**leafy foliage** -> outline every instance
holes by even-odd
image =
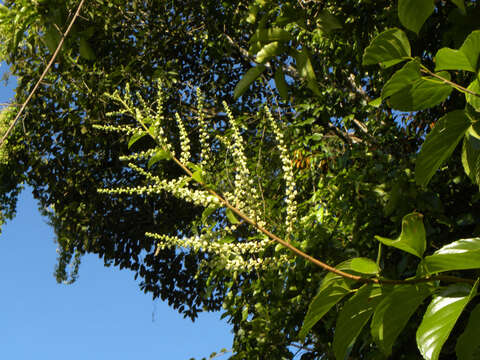
[[[30,184],[55,229],[60,250],[57,278],[65,281],[67,264],[77,265],[82,253],[96,253],[109,263],[135,271],[145,291],[167,300],[187,316],[194,318],[198,311],[223,309],[235,332],[232,358],[383,358],[448,358],[475,359],[477,311],[478,241],[480,235],[479,158],[479,6],[477,1],[371,1],[367,0],[277,1],[254,0],[242,3],[227,1],[95,1],[88,3],[83,14],[22,122],[2,150],[2,210],[12,217],[21,181]],[[9,62],[18,82],[16,101],[21,103],[59,40],[61,32],[76,4],[72,1],[43,0],[6,2],[0,9],[0,58]],[[1,113],[3,127],[11,117],[11,108]],[[194,94],[199,87],[207,102]]]

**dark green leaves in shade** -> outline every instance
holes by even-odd
[[[451,0],[452,2],[453,3],[458,7],[463,14],[465,14],[466,10],[465,7],[464,0]]]
[[[274,77],[275,85],[280,95],[284,100],[288,100],[288,86],[285,80],[284,74],[282,69],[280,66],[276,71]]]
[[[343,28],[338,18],[326,10],[322,10],[317,16],[317,22],[322,31],[329,32]]]
[[[476,293],[477,283],[473,288],[464,284],[453,284],[446,288],[433,298],[426,311],[416,334],[417,345],[424,359],[429,360],[437,360],[443,345],[447,339],[457,320],[468,303]]]
[[[443,48],[438,51],[435,58],[436,64],[436,71],[441,70],[463,70],[476,73],[478,71],[478,67],[480,52],[480,30],[472,32],[465,40],[459,50],[455,50],[450,48]]]
[[[416,285],[396,285],[391,292],[386,295],[376,308],[372,319],[371,328],[371,333],[373,338],[383,353],[387,356],[391,355],[392,348],[397,338],[409,320],[416,310],[431,293],[435,289],[431,286],[426,284],[420,284]]]
[[[296,61],[296,67],[302,79],[306,81],[308,88],[313,91],[316,95],[320,95],[320,91],[318,87],[314,70],[307,50],[305,48],[300,51],[294,51],[294,57]]]
[[[266,43],[276,41],[286,42],[293,39],[289,32],[281,28],[271,28],[267,29],[263,28],[257,30],[250,40],[251,43],[259,42],[262,43]]]
[[[311,302],[301,330],[298,337],[303,340],[313,326],[336,304],[346,295],[352,291],[350,286],[354,281],[330,272],[324,278],[317,294]],[[373,275],[378,274],[380,270],[377,264],[369,258],[353,258],[339,264],[335,268],[351,273]]]
[[[434,106],[445,100],[451,94],[452,87],[441,80],[437,78],[428,76],[426,77],[421,76],[420,65],[417,61],[411,61],[395,73],[387,82],[382,90],[382,99],[387,100],[390,106],[396,110],[405,111],[414,111],[426,109]],[[446,72],[438,73],[438,75],[449,80],[451,76]]]
[[[235,87],[234,92],[234,98],[237,99],[241,96],[258,77],[264,72],[266,68],[264,65],[260,64],[254,67],[253,67],[246,72],[238,83]]]
[[[354,296],[345,303],[337,319],[333,344],[333,348],[336,359],[346,359],[354,344],[357,337],[370,318],[376,306],[382,299],[382,288],[376,285],[368,284],[361,287]]]
[[[480,332],[480,305],[477,305],[473,310],[470,315],[467,326],[465,330],[462,335],[458,339],[456,346],[456,354],[458,360],[475,360],[480,359],[480,343],[478,339]]]
[[[91,46],[88,42],[83,36],[80,40],[79,48],[80,56],[88,60],[95,60],[96,58],[96,56]]]
[[[408,29],[418,34],[422,26],[427,19],[433,12],[435,7],[434,4],[434,0],[399,0],[398,5],[398,15],[401,23]]]
[[[415,172],[416,181],[418,185],[426,186],[434,174],[443,162],[451,155],[455,148],[462,138],[470,125],[470,121],[463,110],[456,110],[447,114],[437,121],[432,131],[428,134],[419,154],[416,161]]]
[[[346,295],[350,293],[350,289],[343,279],[337,279],[334,281],[330,281],[327,286],[321,288],[310,304],[299,335],[299,339],[303,340],[312,327],[336,304]]]
[[[383,32],[376,37],[365,50],[363,57],[363,65],[370,65],[380,63],[383,67],[387,68],[410,58],[411,56],[411,51],[410,44],[406,35],[403,31],[397,28],[393,28]]]
[[[471,178],[474,183],[480,184],[480,140],[477,133],[474,130],[472,125],[467,131],[464,137],[462,151],[462,163],[466,174]]]
[[[403,217],[402,222],[402,230],[400,236],[395,240],[377,236],[374,237],[383,244],[389,246],[394,247],[403,251],[407,252],[420,258],[422,257],[426,247],[426,238],[425,229],[423,223],[423,215],[416,213],[412,213]]]
[[[426,256],[424,260],[424,269],[428,274],[456,270],[463,270],[480,268],[480,238],[472,238],[470,239],[463,239],[456,241],[444,246],[438,250],[431,256]]]

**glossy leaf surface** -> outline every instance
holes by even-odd
[[[476,286],[472,287],[462,284],[453,284],[446,288],[436,296],[432,300],[428,307],[416,334],[417,345],[424,359],[429,360],[437,360],[443,346],[459,317],[468,303],[476,292]]]

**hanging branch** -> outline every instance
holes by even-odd
[[[42,81],[55,61],[55,60],[63,45],[65,39],[69,33],[72,28],[74,23],[78,17],[82,8],[84,4],[85,0],[81,0],[73,17],[64,34],[62,34],[61,38],[58,45],[47,66],[43,72],[32,90],[25,101],[22,105],[19,111],[15,117],[10,124],[6,132],[0,140],[0,148],[2,147],[5,141],[8,137],[12,131],[18,120],[24,111],[30,100],[31,100],[39,86]]]

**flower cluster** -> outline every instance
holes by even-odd
[[[195,252],[201,251],[216,255],[214,262],[217,265],[221,264],[222,268],[231,271],[250,271],[255,270],[270,269],[278,263],[278,259],[266,258],[259,256],[254,256],[261,254],[271,241],[266,238],[256,241],[228,243],[222,241],[226,235],[232,232],[235,227],[226,227],[220,231],[214,232],[206,232],[200,235],[181,238],[177,236],[172,236],[147,232],[145,235],[158,241],[156,255],[163,249],[181,247],[191,249]]]
[[[176,112],[175,116],[177,123],[178,129],[179,127],[181,146],[181,153],[180,162],[184,164],[187,164],[190,158],[190,141],[186,130],[182,120],[179,114],[177,113]]]
[[[194,190],[186,186],[190,180],[190,178],[186,176],[167,181],[151,174],[135,164],[129,163],[129,167],[147,178],[151,183],[150,185],[134,187],[128,187],[109,189],[99,189],[98,193],[121,195],[119,194],[138,195],[151,195],[160,194],[163,192],[167,192],[178,198],[186,201],[198,206],[221,206],[220,200],[216,197],[203,190]]]
[[[142,186],[111,189],[99,189],[100,193],[115,195],[142,195],[151,196],[167,192],[178,198],[195,205],[210,208],[216,211],[224,205],[224,199],[261,227],[266,226],[261,211],[261,195],[255,184],[255,176],[249,169],[240,122],[235,119],[228,105],[223,103],[231,128],[231,138],[224,136],[219,138],[231,152],[235,168],[233,172],[233,189],[226,189],[223,194],[223,199],[208,189],[198,189],[190,176],[183,176],[169,180],[164,179],[129,161],[152,159],[157,155],[158,147],[120,158],[129,162],[128,167],[146,178],[146,185]],[[287,255],[281,254],[266,258],[263,253],[272,241],[265,237],[246,240],[243,236],[232,242],[241,225],[232,220],[227,212],[226,216],[233,224],[226,226],[221,221],[212,226],[202,219],[203,225],[192,224],[192,232],[199,235],[184,237],[163,234],[145,233],[157,241],[157,255],[162,249],[177,247],[187,248],[195,252],[203,251],[213,255],[208,261],[208,267],[221,268],[227,271],[245,271],[258,270],[281,266],[288,261]],[[123,97],[117,92],[110,96],[124,107],[117,113],[134,117],[141,126],[141,130],[131,126],[98,126],[105,131],[115,131],[133,135],[132,139],[139,134],[148,134],[154,138],[160,147],[174,157],[173,148],[164,132],[163,101],[162,92],[159,88],[156,113],[152,111],[139,94],[136,95],[139,105],[134,107],[132,99],[128,86]],[[268,109],[266,109],[268,118],[279,147],[286,187],[286,197],[287,213],[286,220],[287,234],[292,232],[296,214],[296,192],[292,168],[282,134]],[[204,169],[212,159],[211,146],[209,142],[209,135],[203,112],[203,101],[198,91],[198,127],[201,150],[200,155],[200,164]],[[189,137],[182,118],[176,113],[175,118],[179,130],[181,151],[180,159],[175,159],[183,168],[195,166],[189,162],[192,157]]]
[[[294,179],[293,168],[292,163],[289,157],[287,147],[285,146],[283,133],[280,130],[267,106],[265,106],[265,111],[271,127],[276,138],[280,152],[280,157],[282,164],[283,175],[286,186],[286,197],[285,202],[287,206],[286,213],[286,218],[285,222],[287,235],[292,234],[297,215],[297,205],[296,198],[297,194],[296,185]]]
[[[198,113],[199,135],[199,139],[201,147],[201,155],[200,153],[201,158],[200,165],[208,165],[211,159],[210,155],[211,149],[210,151],[209,137],[207,127],[205,120],[205,116],[203,112],[203,100],[200,88],[197,88]]]

